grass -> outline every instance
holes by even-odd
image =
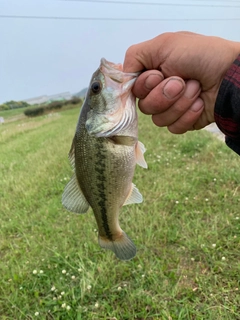
[[[58,114],[6,123],[0,126],[0,214],[1,218],[0,241],[0,319],[6,320],[27,319],[74,319],[109,320],[146,319],[183,320],[192,319],[225,320],[240,319],[240,217],[239,213],[240,195],[239,184],[240,178],[239,157],[207,131],[193,132],[178,136],[153,126],[149,117],[141,115],[139,123],[140,139],[147,148],[145,159],[150,167],[146,170],[137,167],[134,182],[144,196],[144,204],[127,206],[121,210],[120,225],[134,241],[138,249],[137,256],[129,262],[118,261],[112,252],[104,251],[98,246],[95,220],[91,211],[84,215],[75,215],[63,209],[61,203],[61,194],[72,173],[67,157],[75,129],[79,110],[73,109]]]
[[[19,108],[10,110],[0,111],[0,117],[4,117],[4,119],[6,122],[19,120],[24,118],[24,111],[31,107],[27,107],[23,108]]]
[[[56,106],[57,101],[55,101],[47,105],[46,104],[34,105],[29,105],[28,107],[5,110],[4,111],[0,110],[0,117],[3,117],[6,123],[23,120],[27,118],[24,113],[27,110],[35,109],[41,107],[45,108],[46,106],[50,107],[55,104]],[[53,108],[48,110],[44,110],[43,115],[51,114],[49,115],[51,115],[56,112],[60,112],[74,108],[76,108],[76,97],[72,99],[67,101],[59,101],[59,103],[63,105],[62,106],[61,108]],[[29,117],[32,117],[36,115],[34,115],[29,115]]]

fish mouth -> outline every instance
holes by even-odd
[[[119,84],[128,82],[130,80],[134,79],[135,82],[136,77],[142,72],[130,73],[124,73],[122,64],[116,64],[106,60],[105,58],[102,58],[100,64],[100,70],[106,78],[107,77],[114,81],[114,82],[119,83]]]

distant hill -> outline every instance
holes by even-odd
[[[26,102],[31,105],[38,104],[46,103],[50,103],[54,101],[57,101],[68,100],[72,99],[73,95],[69,92],[65,92],[61,93],[52,95],[45,95],[28,99],[22,100],[25,102]]]
[[[84,98],[87,92],[88,88],[85,88],[83,89],[77,93],[76,93],[73,95],[80,98]]]

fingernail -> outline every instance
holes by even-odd
[[[200,85],[198,81],[194,80],[189,80],[186,85],[186,91],[184,92],[184,96],[189,99],[191,99],[196,95],[200,88]]]
[[[172,99],[179,95],[184,88],[184,84],[181,80],[175,79],[170,79],[165,85],[163,88],[163,93],[168,99]]]
[[[151,90],[155,87],[163,80],[163,76],[162,76],[159,74],[151,74],[146,78],[145,83],[145,87],[149,90]]]
[[[198,98],[192,105],[190,109],[192,110],[190,111],[196,112],[200,111],[204,106],[204,103],[202,99],[200,98]]]

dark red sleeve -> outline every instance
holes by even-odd
[[[226,136],[226,144],[237,153],[240,155],[240,54],[230,68],[226,74],[221,84],[217,98],[215,106],[214,114],[216,123],[219,128]]]

